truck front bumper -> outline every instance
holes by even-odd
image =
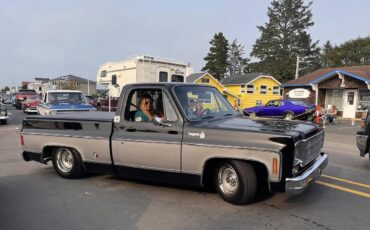
[[[368,135],[362,134],[357,134],[356,139],[357,146],[360,152],[361,157],[362,156],[366,156],[365,155],[367,151],[366,150],[366,145],[368,137]]]
[[[0,120],[8,120],[9,118],[9,116],[0,116]]]
[[[328,163],[328,155],[323,153],[321,153],[314,161],[314,163],[305,171],[300,175],[296,177],[286,179],[285,191],[288,193],[293,194],[297,194],[301,193],[307,188],[310,183],[318,179],[321,175],[323,170],[326,166]]]

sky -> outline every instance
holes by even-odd
[[[246,57],[250,54],[253,44],[260,35],[257,26],[262,25],[268,21],[266,13],[271,1],[265,0],[147,0],[42,0],[0,0],[0,23],[1,27],[0,38],[0,89],[5,86],[20,85],[21,81],[32,81],[36,77],[46,77],[53,78],[70,74],[95,80],[99,65],[106,62],[123,60],[128,57],[144,54],[189,62],[197,73],[205,65],[203,60],[209,49],[209,42],[215,33],[222,32],[230,42],[236,38],[245,47]],[[319,40],[321,45],[328,40],[336,45],[350,39],[370,35],[370,0],[313,0],[312,11],[315,25],[309,30],[314,41]]]

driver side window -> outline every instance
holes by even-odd
[[[167,121],[169,122],[173,121],[177,121],[178,117],[168,97],[162,89],[154,89],[135,89],[130,92],[128,97],[126,106],[124,112],[124,117],[126,121],[135,122],[151,122],[154,118],[159,118],[163,121]]]

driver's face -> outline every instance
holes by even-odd
[[[149,99],[144,99],[142,104],[142,108],[143,108],[148,111],[151,109],[152,105],[152,101]]]

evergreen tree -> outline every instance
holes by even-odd
[[[207,71],[217,79],[220,80],[224,77],[227,71],[228,63],[228,49],[229,51],[228,43],[227,39],[224,36],[222,32],[220,32],[215,34],[213,38],[210,42],[211,45],[210,50],[206,57],[204,59],[206,62],[205,66],[202,69],[202,71]]]
[[[326,41],[321,50],[321,56],[320,54],[321,60],[321,66],[323,67],[327,67],[340,66],[341,64],[340,58],[337,52],[335,52],[335,50],[333,46],[330,41]]]
[[[293,79],[295,74],[296,62],[297,55],[300,57],[300,75],[320,67],[319,62],[320,49],[317,45],[319,41],[312,42],[310,35],[307,31],[309,27],[313,26],[312,15],[310,8],[313,2],[304,5],[304,0],[273,0],[268,10],[269,21],[262,26],[256,27],[260,30],[261,35],[254,45],[251,56],[258,58],[259,62],[253,63],[253,71],[264,72],[270,74],[283,82]]]
[[[229,45],[228,65],[228,75],[231,76],[239,75],[243,73],[247,72],[249,59],[241,57],[245,54],[244,51],[244,46],[240,44],[238,44],[237,39],[233,39],[235,40]]]

